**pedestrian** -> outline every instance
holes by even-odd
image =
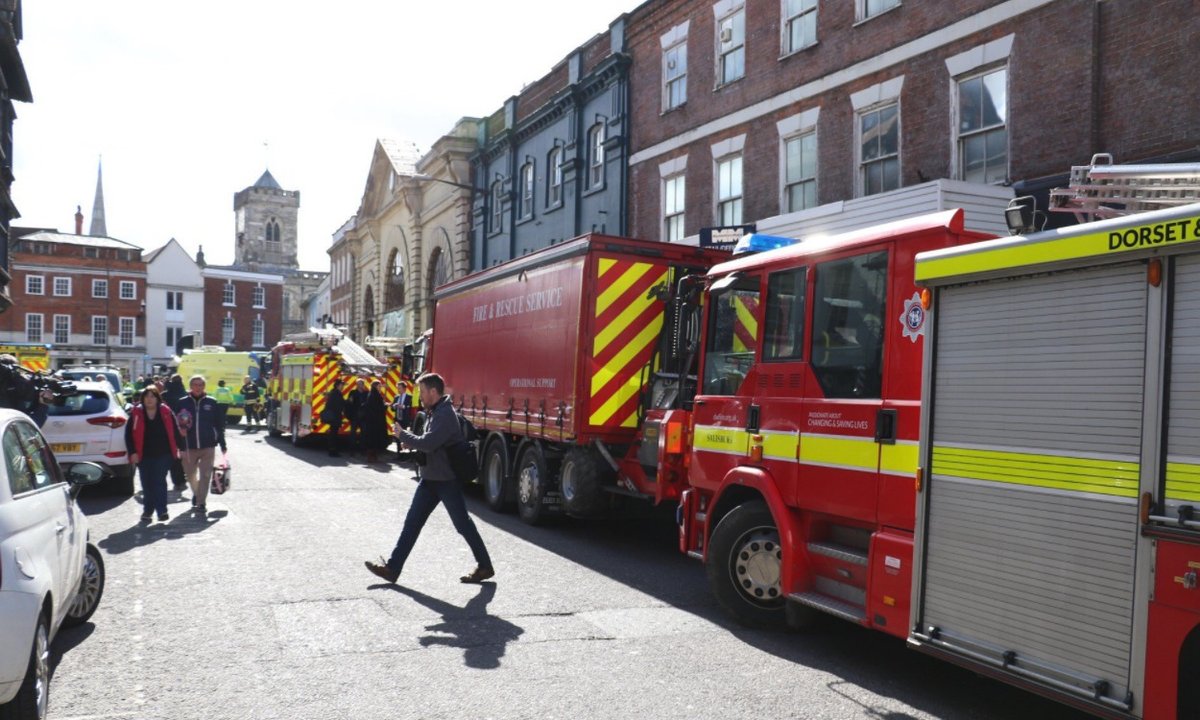
[[[378,455],[390,444],[386,417],[387,405],[382,394],[382,383],[376,379],[371,384],[367,397],[363,404],[360,417],[360,423],[362,427],[362,441],[367,463],[373,463],[378,462]]]
[[[332,387],[325,395],[324,406],[320,415],[320,420],[327,425],[327,440],[328,456],[333,457],[341,456],[337,449],[338,434],[345,415],[346,403],[343,393],[343,384],[341,378],[336,378]]]
[[[163,403],[161,394],[153,384],[143,388],[126,424],[125,437],[130,463],[136,466],[143,490],[143,513],[140,520],[148,522],[156,511],[159,522],[168,520],[166,478],[173,461],[179,459],[176,422],[172,410]]]
[[[203,519],[206,515],[206,501],[214,463],[215,448],[219,446],[224,454],[227,450],[224,429],[220,422],[220,409],[215,399],[205,393],[206,382],[203,376],[195,375],[189,379],[190,392],[174,407],[181,433],[185,439],[182,460],[187,482],[193,493],[192,504],[197,515]]]
[[[228,411],[234,402],[234,394],[232,390],[226,386],[224,379],[218,381],[218,386],[214,392],[214,398],[220,407],[221,415],[221,422],[223,427],[227,426],[228,422]]]
[[[347,407],[347,414],[350,424],[350,444],[353,451],[359,451],[363,449],[362,434],[362,411],[369,393],[364,379],[360,378],[356,380],[356,388],[349,393]]]
[[[257,425],[261,423],[262,419],[259,411],[261,394],[259,386],[252,381],[250,375],[244,376],[244,383],[240,390],[243,397],[245,415],[247,419],[248,427],[251,422]]]
[[[396,582],[424,524],[439,502],[444,505],[456,529],[466,540],[478,565],[471,573],[459,579],[464,583],[479,583],[495,575],[492,563],[483,541],[467,510],[462,488],[451,468],[446,449],[463,438],[458,416],[445,392],[445,383],[440,375],[429,373],[418,378],[420,399],[427,416],[422,435],[418,436],[404,430],[399,431],[398,438],[401,443],[426,454],[426,461],[400,535],[390,558],[378,564],[368,561],[364,565],[373,574],[391,583]]]
[[[159,386],[162,401],[167,406],[175,409],[178,402],[187,395],[187,391],[183,384],[182,377],[178,374],[172,374],[164,385]],[[181,459],[177,458],[171,463],[170,474],[173,490],[178,492],[187,487],[185,476]]]

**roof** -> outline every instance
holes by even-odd
[[[268,168],[254,184],[253,187],[281,190],[283,189],[270,172]]]
[[[405,140],[397,140],[379,137],[378,142],[390,161],[395,172],[401,175],[412,175],[417,173],[416,167],[421,155],[415,143]]]
[[[22,236],[18,239],[39,242],[48,242],[72,245],[133,250],[141,252],[142,248],[127,242],[104,236],[79,235],[46,231],[40,231]]]

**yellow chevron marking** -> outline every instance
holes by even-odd
[[[659,315],[607,364],[592,376],[592,393],[593,398],[610,382],[619,375],[640,351],[657,339],[662,325],[662,316]],[[602,425],[631,397],[639,391],[642,381],[639,373],[633,372],[611,397],[593,412],[589,422],[593,425]]]
[[[615,259],[605,258],[600,258],[598,262],[597,273],[597,277],[598,279],[604,276],[617,262]]]
[[[621,314],[597,333],[593,343],[593,355],[597,355],[605,348],[621,333],[644,312],[646,308],[658,301],[641,296],[633,299]],[[658,281],[664,280],[667,274],[664,269]],[[660,326],[662,317],[660,312],[658,319]]]
[[[635,263],[598,296],[596,302],[595,314],[597,318],[604,312],[627,290],[643,276],[655,267],[649,263]]]

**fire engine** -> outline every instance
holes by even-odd
[[[1109,157],[1072,171],[1084,178],[1076,191],[1056,195],[1070,209],[1101,220],[1064,230],[1041,232],[923,254],[917,258],[916,276],[924,286],[928,328],[911,598],[910,645],[1108,718],[1200,719],[1200,322],[1200,203],[1200,174],[1200,165],[1113,166]]]
[[[412,353],[424,366],[445,376],[451,400],[480,433],[481,479],[488,504],[499,511],[515,505],[522,520],[533,525],[558,512],[584,517],[603,509],[618,495],[659,501],[677,498],[685,476],[656,479],[657,442],[655,417],[682,391],[678,374],[667,373],[666,367],[680,364],[669,354],[678,325],[671,311],[677,280],[703,272],[729,254],[723,251],[589,233],[443,286],[437,292],[431,347]],[[645,443],[641,435],[644,424],[651,429]]]
[[[397,393],[405,391],[408,386],[399,362],[381,362],[337,329],[313,329],[306,333],[299,333],[287,336],[273,348],[267,390],[267,430],[273,437],[289,433],[293,444],[299,444],[310,435],[327,433],[328,427],[319,419],[325,403],[325,396],[337,378],[343,379],[343,392],[347,395],[353,390],[357,379],[364,379],[368,385],[375,379],[383,382],[383,395],[388,407],[388,426],[395,420],[391,404]],[[349,434],[350,424],[345,418],[338,430],[339,434]]]
[[[45,344],[31,343],[9,343],[0,345],[0,354],[8,354],[16,357],[19,365],[31,371],[44,373],[49,371],[51,346]]]

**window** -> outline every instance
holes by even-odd
[[[261,285],[257,285],[252,292],[253,307],[257,308],[261,308],[265,307],[265,290]]]
[[[744,9],[740,9],[720,20],[717,25],[718,63],[717,76],[719,80],[718,85],[723,85],[737,80],[745,75],[745,14]]]
[[[759,282],[757,278],[743,278],[731,287],[714,294],[708,334],[708,348],[705,359],[703,394],[729,395],[737,392],[753,362],[758,343]]]
[[[119,298],[125,300],[136,299],[136,283],[131,281],[121,281],[119,287]]]
[[[504,198],[503,187],[503,180],[498,179],[492,184],[491,199],[491,224],[490,231],[494,234],[502,232],[503,226],[503,202]]]
[[[886,252],[877,252],[846,259],[832,261],[816,266],[811,364],[826,398],[879,398],[881,394],[883,369],[883,349],[887,269],[888,257]]]
[[[815,44],[817,40],[816,36],[817,22],[817,0],[782,0],[783,16],[783,41],[782,52],[786,55]]]
[[[802,359],[805,317],[806,268],[800,268],[775,273],[769,276],[765,323],[764,360],[793,361]]]
[[[862,21],[878,15],[900,5],[902,0],[856,0],[856,21]]]
[[[26,342],[35,343],[41,343],[43,331],[43,315],[40,313],[26,313],[25,317],[26,337]]]
[[[738,225],[742,223],[742,155],[736,155],[720,160],[717,167],[717,196],[718,200],[717,213],[718,224],[723,226]]]
[[[11,491],[13,495],[38,490],[62,481],[51,451],[38,431],[28,422],[18,421],[9,426],[0,442],[7,467]]]
[[[70,342],[71,320],[71,315],[66,315],[56,314],[54,317],[54,337],[53,342],[56,344],[67,344]]]
[[[1008,163],[1006,118],[1007,68],[1001,68],[996,70],[958,82],[958,149],[960,178],[966,181],[980,183],[1001,183],[1007,180]]]
[[[231,345],[234,341],[234,319],[231,317],[225,317],[222,321],[222,345]]]
[[[534,163],[530,160],[521,167],[519,175],[520,181],[520,195],[519,216],[523,218],[530,218],[533,214],[534,192]]]
[[[108,322],[108,318],[104,316],[92,316],[92,345],[107,345]]]
[[[83,254],[85,258],[94,259],[99,258],[99,249],[95,247],[84,247],[84,252]]]
[[[166,299],[167,303],[166,308],[168,310],[183,310],[183,291],[166,291]]]
[[[870,195],[896,189],[900,186],[899,147],[899,104],[892,104],[861,113],[859,117],[860,129],[860,173],[862,180],[863,195]]]
[[[664,240],[668,242],[681,242],[685,235],[685,204],[686,186],[685,176],[681,174],[663,180],[664,208]]]
[[[599,122],[588,130],[588,187],[593,188],[601,186],[604,180],[604,151],[605,132],[603,122]]]
[[[563,178],[562,157],[562,149],[556,145],[549,153],[548,162],[549,182],[547,188],[547,206],[553,207],[559,205],[562,201]]]
[[[182,336],[183,327],[166,327],[166,346],[167,350],[166,354],[174,354],[178,343]]]
[[[265,324],[261,317],[258,317],[254,319],[252,326],[252,343],[254,347],[264,347]]]
[[[784,212],[793,212],[817,206],[816,185],[816,132],[809,132],[788,139],[784,141],[785,185],[785,205]]]
[[[223,305],[235,305],[235,287],[232,282],[227,282],[223,288]]]
[[[280,241],[280,227],[278,222],[275,218],[271,218],[266,224],[265,229],[265,241],[277,243]]]
[[[25,288],[26,294],[33,295],[44,295],[44,277],[39,275],[28,275],[26,278],[26,284]]]
[[[108,298],[108,280],[93,279],[92,284],[92,298]]]
[[[666,50],[663,55],[664,73],[664,109],[669,110],[683,105],[687,98],[687,49],[686,37],[684,41]]]
[[[68,277],[55,277],[53,281],[53,292],[54,296],[67,297],[71,296],[72,292],[72,279]]]
[[[136,322],[135,318],[125,317],[119,318],[119,328],[118,345],[127,347],[133,346],[136,329]]]
[[[3,451],[11,493],[14,497],[20,494],[38,489],[31,471],[29,462],[21,443],[16,423],[5,430],[0,446]]]

